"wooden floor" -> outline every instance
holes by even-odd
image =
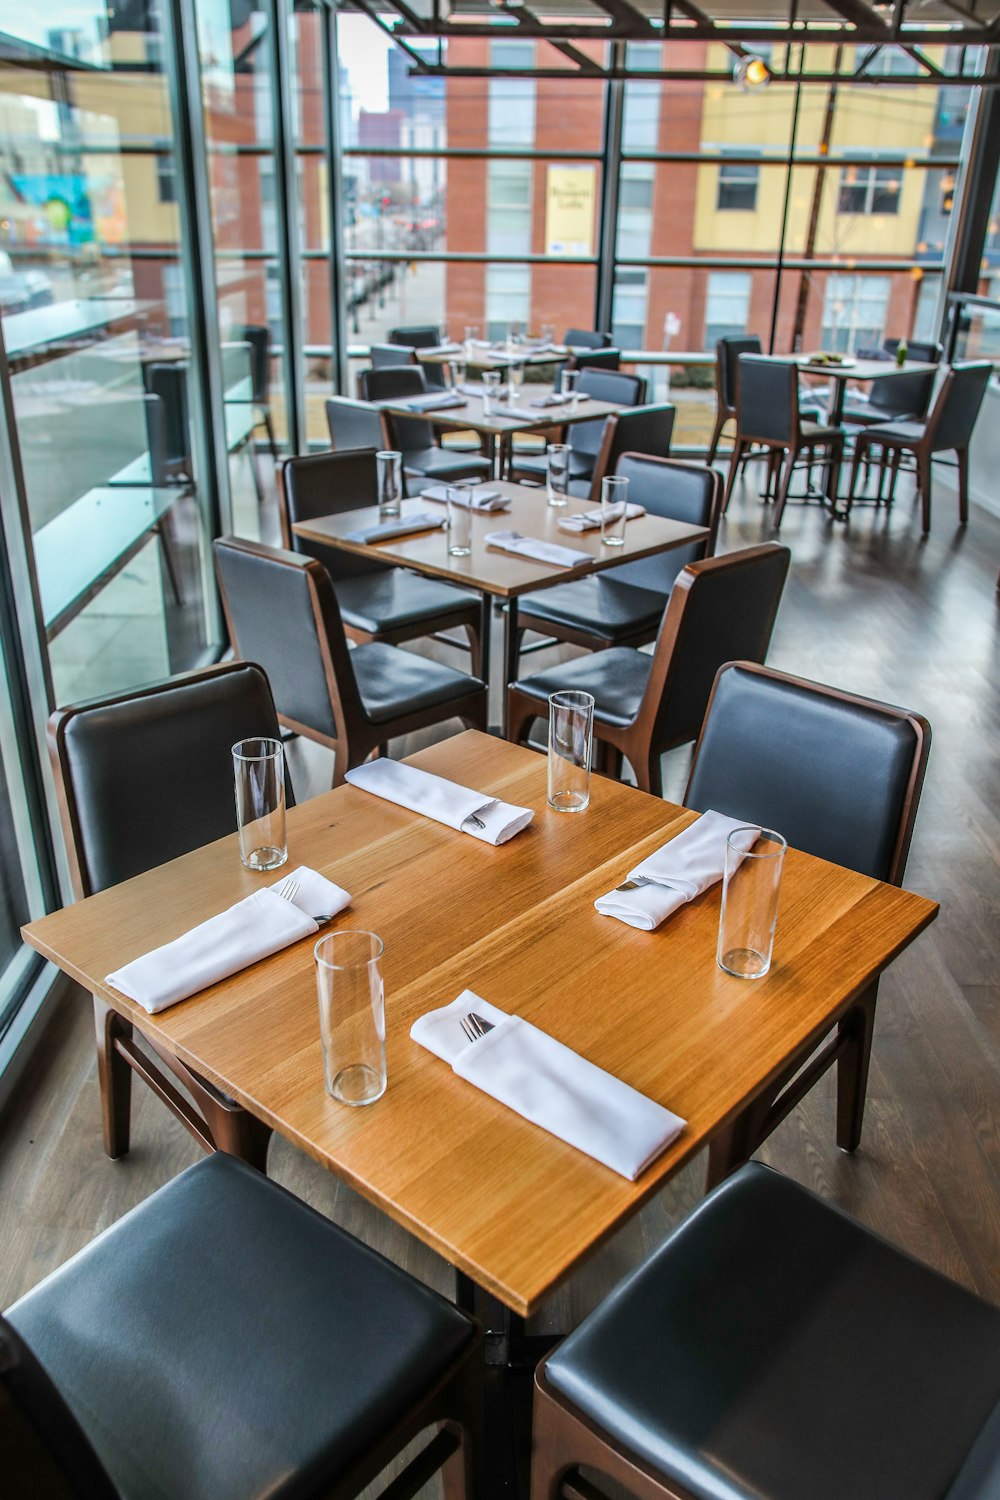
[[[954,501],[943,490],[936,496],[933,535],[924,543],[908,498],[888,516],[867,506],[856,511],[849,526],[831,523],[817,507],[789,506],[782,533],[795,557],[770,656],[771,665],[920,710],[931,719],[935,740],[905,883],[942,903],[940,917],[883,980],[863,1146],[852,1158],[835,1148],[829,1079],[773,1135],[762,1157],[835,1201],[899,1245],[1000,1305],[1000,776],[1000,661],[996,581],[1000,552],[1000,522],[975,507],[968,531],[956,529]],[[115,1164],[101,1154],[89,1001],[80,995],[62,1008],[0,1127],[0,1308],[10,1302],[199,1154],[185,1133],[144,1087],[137,1085],[132,1153]],[[279,1139],[272,1147],[271,1172],[281,1182],[435,1287],[450,1292],[451,1271],[430,1252]],[[692,1208],[703,1190],[700,1161],[667,1187],[555,1300],[539,1325],[569,1327]],[[737,494],[719,540],[722,551],[771,537],[769,514],[758,499],[752,482]],[[299,799],[323,789],[330,771],[326,753],[298,742],[289,751]],[[687,750],[666,757],[666,795],[678,800],[687,770]],[[548,662],[541,654],[529,659],[529,671]]]

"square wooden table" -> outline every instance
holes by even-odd
[[[504,686],[517,676],[517,607],[518,596],[703,540],[708,529],[651,515],[626,522],[624,545],[610,548],[602,543],[599,529],[579,534],[560,531],[557,521],[578,509],[590,509],[588,502],[572,499],[567,507],[548,506],[545,488],[489,480],[488,487],[512,498],[510,511],[472,513],[472,552],[467,558],[448,555],[446,530],[434,529],[371,544],[351,540],[348,533],[378,523],[378,508],[359,509],[296,523],[294,531],[308,540],[424,573],[480,592],[485,602],[481,634],[484,678],[489,676],[490,600],[495,597],[506,601],[505,625]],[[585,552],[587,560],[570,569],[487,546],[484,539],[488,532],[514,530],[524,535]],[[401,514],[445,513],[444,505],[418,497],[402,501]]]
[[[795,357],[801,373],[831,381],[831,397],[828,410],[828,421],[830,426],[839,426],[843,417],[847,385],[852,381],[865,384],[882,377],[897,374],[914,374],[935,371],[940,367],[927,362],[905,361],[901,366],[894,360],[876,360],[847,356],[842,364],[819,363],[808,354]]]
[[[545,758],[471,730],[410,758],[418,766],[536,810],[531,827],[497,849],[345,784],[289,812],[289,865],[309,864],[352,892],[352,905],[333,926],[376,930],[384,940],[388,1087],[380,1101],[360,1110],[337,1104],[324,1089],[311,939],[304,940],[152,1017],[106,984],[104,976],[255,890],[267,879],[243,870],[235,834],[24,927],[25,940],[150,1037],[310,1155],[518,1314],[529,1315],[675,1172],[744,1111],[803,1049],[814,1043],[936,914],[934,902],[790,849],[786,858],[772,971],[761,981],[745,982],[723,973],[714,960],[721,894],[717,886],[676,913],[655,933],[640,932],[597,913],[593,903],[643,858],[696,819],[695,814],[611,780],[594,777],[590,810],[574,817],[547,810]],[[465,988],[533,1023],[687,1120],[683,1133],[633,1184],[521,1118],[464,1081],[408,1035],[416,1017],[453,999]]]

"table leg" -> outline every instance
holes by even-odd
[[[489,687],[491,664],[492,614],[492,596],[484,592],[481,597],[480,636],[480,677]]]
[[[519,643],[518,614],[518,599],[512,596],[508,599],[504,619],[504,672],[501,689],[503,695],[501,713],[501,724],[505,738],[508,730],[507,685],[516,680],[518,671]]]

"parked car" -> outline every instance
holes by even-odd
[[[9,314],[51,304],[54,300],[52,284],[45,272],[35,269],[17,269],[7,251],[0,251],[0,313]]]

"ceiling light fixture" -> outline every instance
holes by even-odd
[[[763,58],[750,54],[744,54],[738,58],[733,71],[733,81],[743,92],[755,92],[767,87],[772,79],[771,70]]]

